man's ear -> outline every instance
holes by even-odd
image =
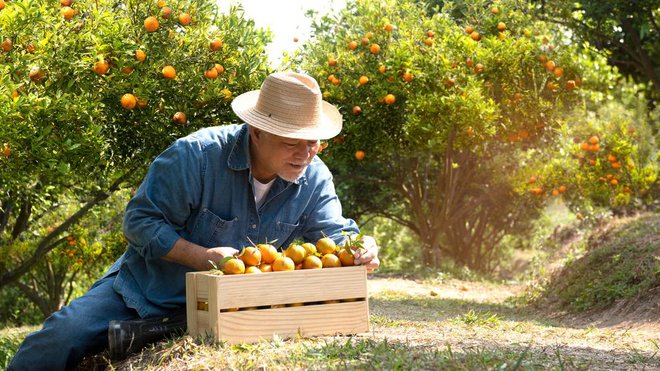
[[[257,141],[262,138],[262,135],[263,131],[257,128],[250,126],[249,129],[250,135],[253,141]]]

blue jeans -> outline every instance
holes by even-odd
[[[42,329],[27,336],[9,365],[8,370],[69,370],[75,368],[85,356],[101,352],[108,347],[108,327],[110,320],[128,320],[140,318],[138,314],[134,309],[127,307],[122,297],[115,292],[112,286],[116,275],[112,275],[98,280],[86,294],[74,300],[68,305],[51,315],[45,322]]]

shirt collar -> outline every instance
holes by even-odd
[[[249,132],[247,124],[243,124],[241,129],[238,134],[230,153],[227,162],[229,168],[237,171],[249,169],[250,165],[249,145]],[[302,176],[292,182],[294,184],[306,184],[307,180],[304,173]],[[289,183],[278,177],[276,183],[282,182]],[[305,170],[309,172],[309,167]]]

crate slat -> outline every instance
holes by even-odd
[[[283,338],[296,337],[300,333],[302,337],[321,335],[352,334],[365,332],[369,331],[368,301],[356,301],[331,304],[314,305],[298,307],[289,307],[273,309],[253,310],[221,313],[217,331],[220,339],[229,343],[252,342],[264,339],[270,339],[275,335]]]
[[[304,270],[233,276],[222,276],[217,285],[219,305],[220,309],[249,307],[276,304],[286,304],[352,298],[363,298],[367,297],[366,278],[366,271],[363,266]]]

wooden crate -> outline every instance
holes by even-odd
[[[369,331],[369,317],[366,268],[362,266],[273,272],[259,274],[229,275],[219,276],[203,272],[191,272],[186,275],[188,333],[192,335],[211,333],[216,340],[230,343],[251,342],[271,338],[275,335],[284,338],[300,335],[304,337],[320,335],[351,334]]]

